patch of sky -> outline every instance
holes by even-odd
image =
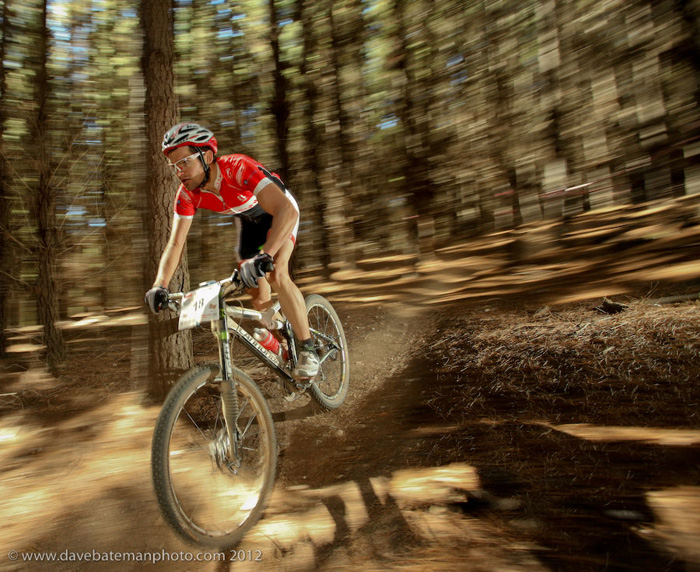
[[[368,14],[378,8],[379,2],[378,0],[362,0],[361,4],[365,5],[362,11],[363,14]]]
[[[381,121],[377,125],[379,129],[389,129],[398,126],[398,118],[394,114],[390,114],[383,117]]]
[[[85,207],[81,206],[72,205],[67,208],[66,215],[68,217],[81,217],[85,215],[87,211],[86,211]]]
[[[465,61],[463,56],[460,54],[450,57],[447,62],[446,67],[452,67],[459,64],[463,63]]]

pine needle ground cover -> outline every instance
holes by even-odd
[[[533,548],[542,562],[556,570],[679,570],[699,557],[696,541],[700,526],[696,508],[700,505],[700,420],[698,416],[700,400],[700,304],[656,305],[646,300],[625,301],[625,309],[614,314],[603,313],[596,302],[564,307],[525,308],[497,300],[461,309],[444,318],[428,352],[428,360],[436,374],[436,385],[428,390],[426,419],[439,420],[443,428],[421,444],[421,453],[427,466],[463,461],[476,469],[482,485],[463,506],[455,507],[467,515],[493,523],[509,538]]]
[[[443,415],[465,420],[496,413],[501,419],[542,420],[554,423],[583,423],[672,427],[699,427],[700,385],[698,381],[700,366],[700,305],[692,304],[658,306],[641,301],[614,315],[604,314],[592,304],[561,309],[542,308],[532,312],[484,307],[443,325],[444,336],[431,347],[438,376],[451,387],[432,400],[433,407]]]

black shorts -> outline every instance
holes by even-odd
[[[240,228],[238,254],[241,260],[250,259],[259,254],[261,249],[267,240],[268,234],[271,228],[273,217],[269,213],[265,213],[253,220],[244,216],[240,217]]]

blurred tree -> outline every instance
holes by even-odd
[[[95,93],[86,95],[96,100],[91,107],[94,111],[94,129],[100,142],[95,185],[99,194],[97,220],[102,224],[98,248],[101,267],[95,270],[101,273],[100,301],[103,308],[114,305],[127,283],[129,269],[125,263],[129,259],[124,255],[128,248],[130,232],[137,225],[129,224],[125,209],[124,193],[128,193],[131,181],[122,179],[130,171],[126,168],[135,158],[129,151],[128,111],[129,91],[123,84],[123,68],[128,65],[127,55],[134,42],[120,41],[120,28],[123,24],[119,17],[119,9],[114,3],[106,3],[93,20],[94,26],[88,44],[93,47],[89,52],[91,61],[90,70],[96,85]]]
[[[361,73],[359,71],[363,62],[363,35],[362,4],[355,0],[344,0],[340,2],[331,2],[329,8],[329,20],[331,35],[330,58],[333,92],[330,101],[332,108],[332,120],[336,127],[333,131],[333,151],[328,168],[336,172],[333,188],[328,190],[331,211],[340,211],[345,215],[335,219],[340,223],[335,230],[339,238],[337,257],[341,263],[354,263],[352,225],[357,214],[354,209],[349,208],[349,190],[356,197],[363,195],[354,186],[363,184],[355,176],[355,163],[358,153],[357,139],[354,135],[354,121],[362,107]]]
[[[58,256],[61,245],[56,217],[56,204],[57,192],[51,158],[49,118],[52,94],[48,68],[50,30],[47,24],[48,0],[42,0],[40,7],[36,51],[37,59],[35,77],[35,117],[30,129],[35,157],[34,161],[38,180],[33,193],[33,214],[36,221],[37,239],[35,244],[37,265],[37,277],[36,288],[38,320],[43,329],[43,340],[46,347],[46,359],[49,370],[55,373],[66,356],[66,347],[62,333],[56,324],[59,318],[59,303],[57,282]]]
[[[273,75],[274,89],[270,109],[275,121],[275,131],[276,135],[275,146],[279,165],[277,169],[283,180],[288,181],[290,169],[288,145],[290,106],[287,93],[288,83],[285,74],[285,64],[282,60],[280,42],[281,27],[279,22],[277,5],[275,0],[269,0],[269,16],[270,20],[269,31],[269,39],[274,68]]]
[[[307,31],[310,22],[313,26],[313,32],[318,38],[312,42],[316,52],[309,54],[314,66],[318,69],[313,72],[319,79],[311,88],[315,91],[314,117],[309,118],[322,128],[314,132],[318,160],[317,169],[318,194],[313,197],[317,202],[314,207],[322,218],[321,222],[325,227],[321,232],[326,234],[323,238],[327,251],[324,255],[326,272],[330,273],[333,268],[341,268],[353,263],[352,250],[353,246],[349,229],[352,213],[347,195],[349,187],[347,167],[343,153],[343,136],[341,132],[339,102],[340,61],[338,53],[338,44],[335,38],[333,12],[334,2],[327,0],[313,4],[314,16],[311,21],[307,20],[303,27]]]
[[[435,8],[434,0],[421,0],[415,3],[404,0],[393,0],[398,30],[398,41],[399,49],[397,66],[403,73],[403,86],[399,93],[398,114],[403,130],[402,152],[407,188],[411,194],[414,215],[411,219],[411,237],[415,241],[415,247],[422,256],[432,252],[434,234],[434,223],[432,205],[435,191],[431,179],[431,159],[438,159],[432,155],[430,136],[432,127],[431,114],[434,82],[432,65],[434,60],[435,39],[432,34],[430,24]]]
[[[146,90],[144,107],[146,123],[147,159],[145,185],[148,196],[148,212],[144,214],[149,239],[148,252],[148,266],[144,280],[144,287],[149,289],[156,274],[159,260],[169,236],[175,187],[161,150],[162,135],[177,121],[177,106],[175,97],[173,15],[173,0],[142,0],[140,6],[140,20],[144,36],[142,64]],[[189,368],[193,362],[191,335],[189,331],[173,334],[167,328],[168,316],[163,313],[156,316],[150,316],[149,375],[150,382],[149,391],[152,395],[164,395],[166,384],[173,374]],[[189,289],[189,276],[186,250],[178,269],[171,283],[177,289]]]
[[[318,249],[307,249],[311,253],[317,254],[324,275],[328,278],[331,272],[331,266],[329,226],[326,221],[326,204],[321,192],[320,168],[321,162],[321,129],[317,117],[319,101],[319,83],[321,79],[321,71],[318,62],[318,30],[315,24],[313,7],[317,4],[309,0],[298,0],[298,9],[302,23],[303,39],[302,59],[300,73],[304,80],[305,101],[304,116],[306,143],[300,168],[307,173],[306,178],[309,182],[309,192],[304,194],[312,222],[311,227],[317,236],[312,235],[310,243],[318,242]]]
[[[7,92],[7,83],[5,69],[5,61],[6,45],[9,40],[9,22],[7,0],[2,2],[2,20],[0,24],[0,356],[4,356],[7,348],[7,336],[6,331],[9,324],[7,310],[11,285],[11,275],[7,274],[11,265],[10,260],[12,255],[11,246],[11,231],[10,227],[11,215],[11,204],[9,196],[8,173],[5,155],[4,135],[6,120],[6,105],[5,100]]]

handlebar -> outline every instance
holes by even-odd
[[[275,267],[273,261],[269,260],[266,260],[261,264],[260,269],[266,274],[273,272]],[[238,271],[233,271],[236,272]]]
[[[223,292],[224,296],[234,293],[238,294],[244,290],[244,286],[238,275],[238,271],[236,268],[231,276],[221,280],[208,283],[211,284],[217,283]],[[175,292],[168,294],[168,305],[171,309],[176,310],[178,306],[185,296],[187,292]],[[209,284],[205,282],[199,285],[202,286]]]
[[[227,296],[231,294],[238,294],[242,293],[245,287],[239,276],[239,270],[236,268],[230,276],[222,280],[209,282],[212,284],[217,282],[223,292],[223,296]],[[168,294],[168,305],[171,309],[176,310],[178,305],[185,296],[186,292],[176,292]],[[274,271],[274,263],[270,261],[266,261],[259,267],[266,274]],[[207,282],[199,285],[201,286],[207,284]]]
[[[206,287],[218,286],[218,292],[201,292],[201,298],[196,298],[192,301],[196,303],[198,308],[203,309],[203,307],[198,305],[201,301],[211,300],[216,297],[225,297],[231,294],[240,295],[246,288],[239,276],[239,270],[235,269],[230,277],[217,281],[212,281],[200,283],[198,288],[193,289],[188,292],[176,292],[168,294],[167,303],[161,306],[161,309],[169,309],[181,315],[183,301],[191,295],[200,296],[194,293]],[[269,329],[281,329],[285,327],[284,322],[273,317],[279,308],[279,302],[263,312],[238,306],[234,307],[227,305],[226,313],[230,318],[248,320],[258,320]],[[266,273],[274,269],[274,265],[266,264]],[[192,318],[189,313],[185,323]],[[210,321],[210,316],[204,321]]]

